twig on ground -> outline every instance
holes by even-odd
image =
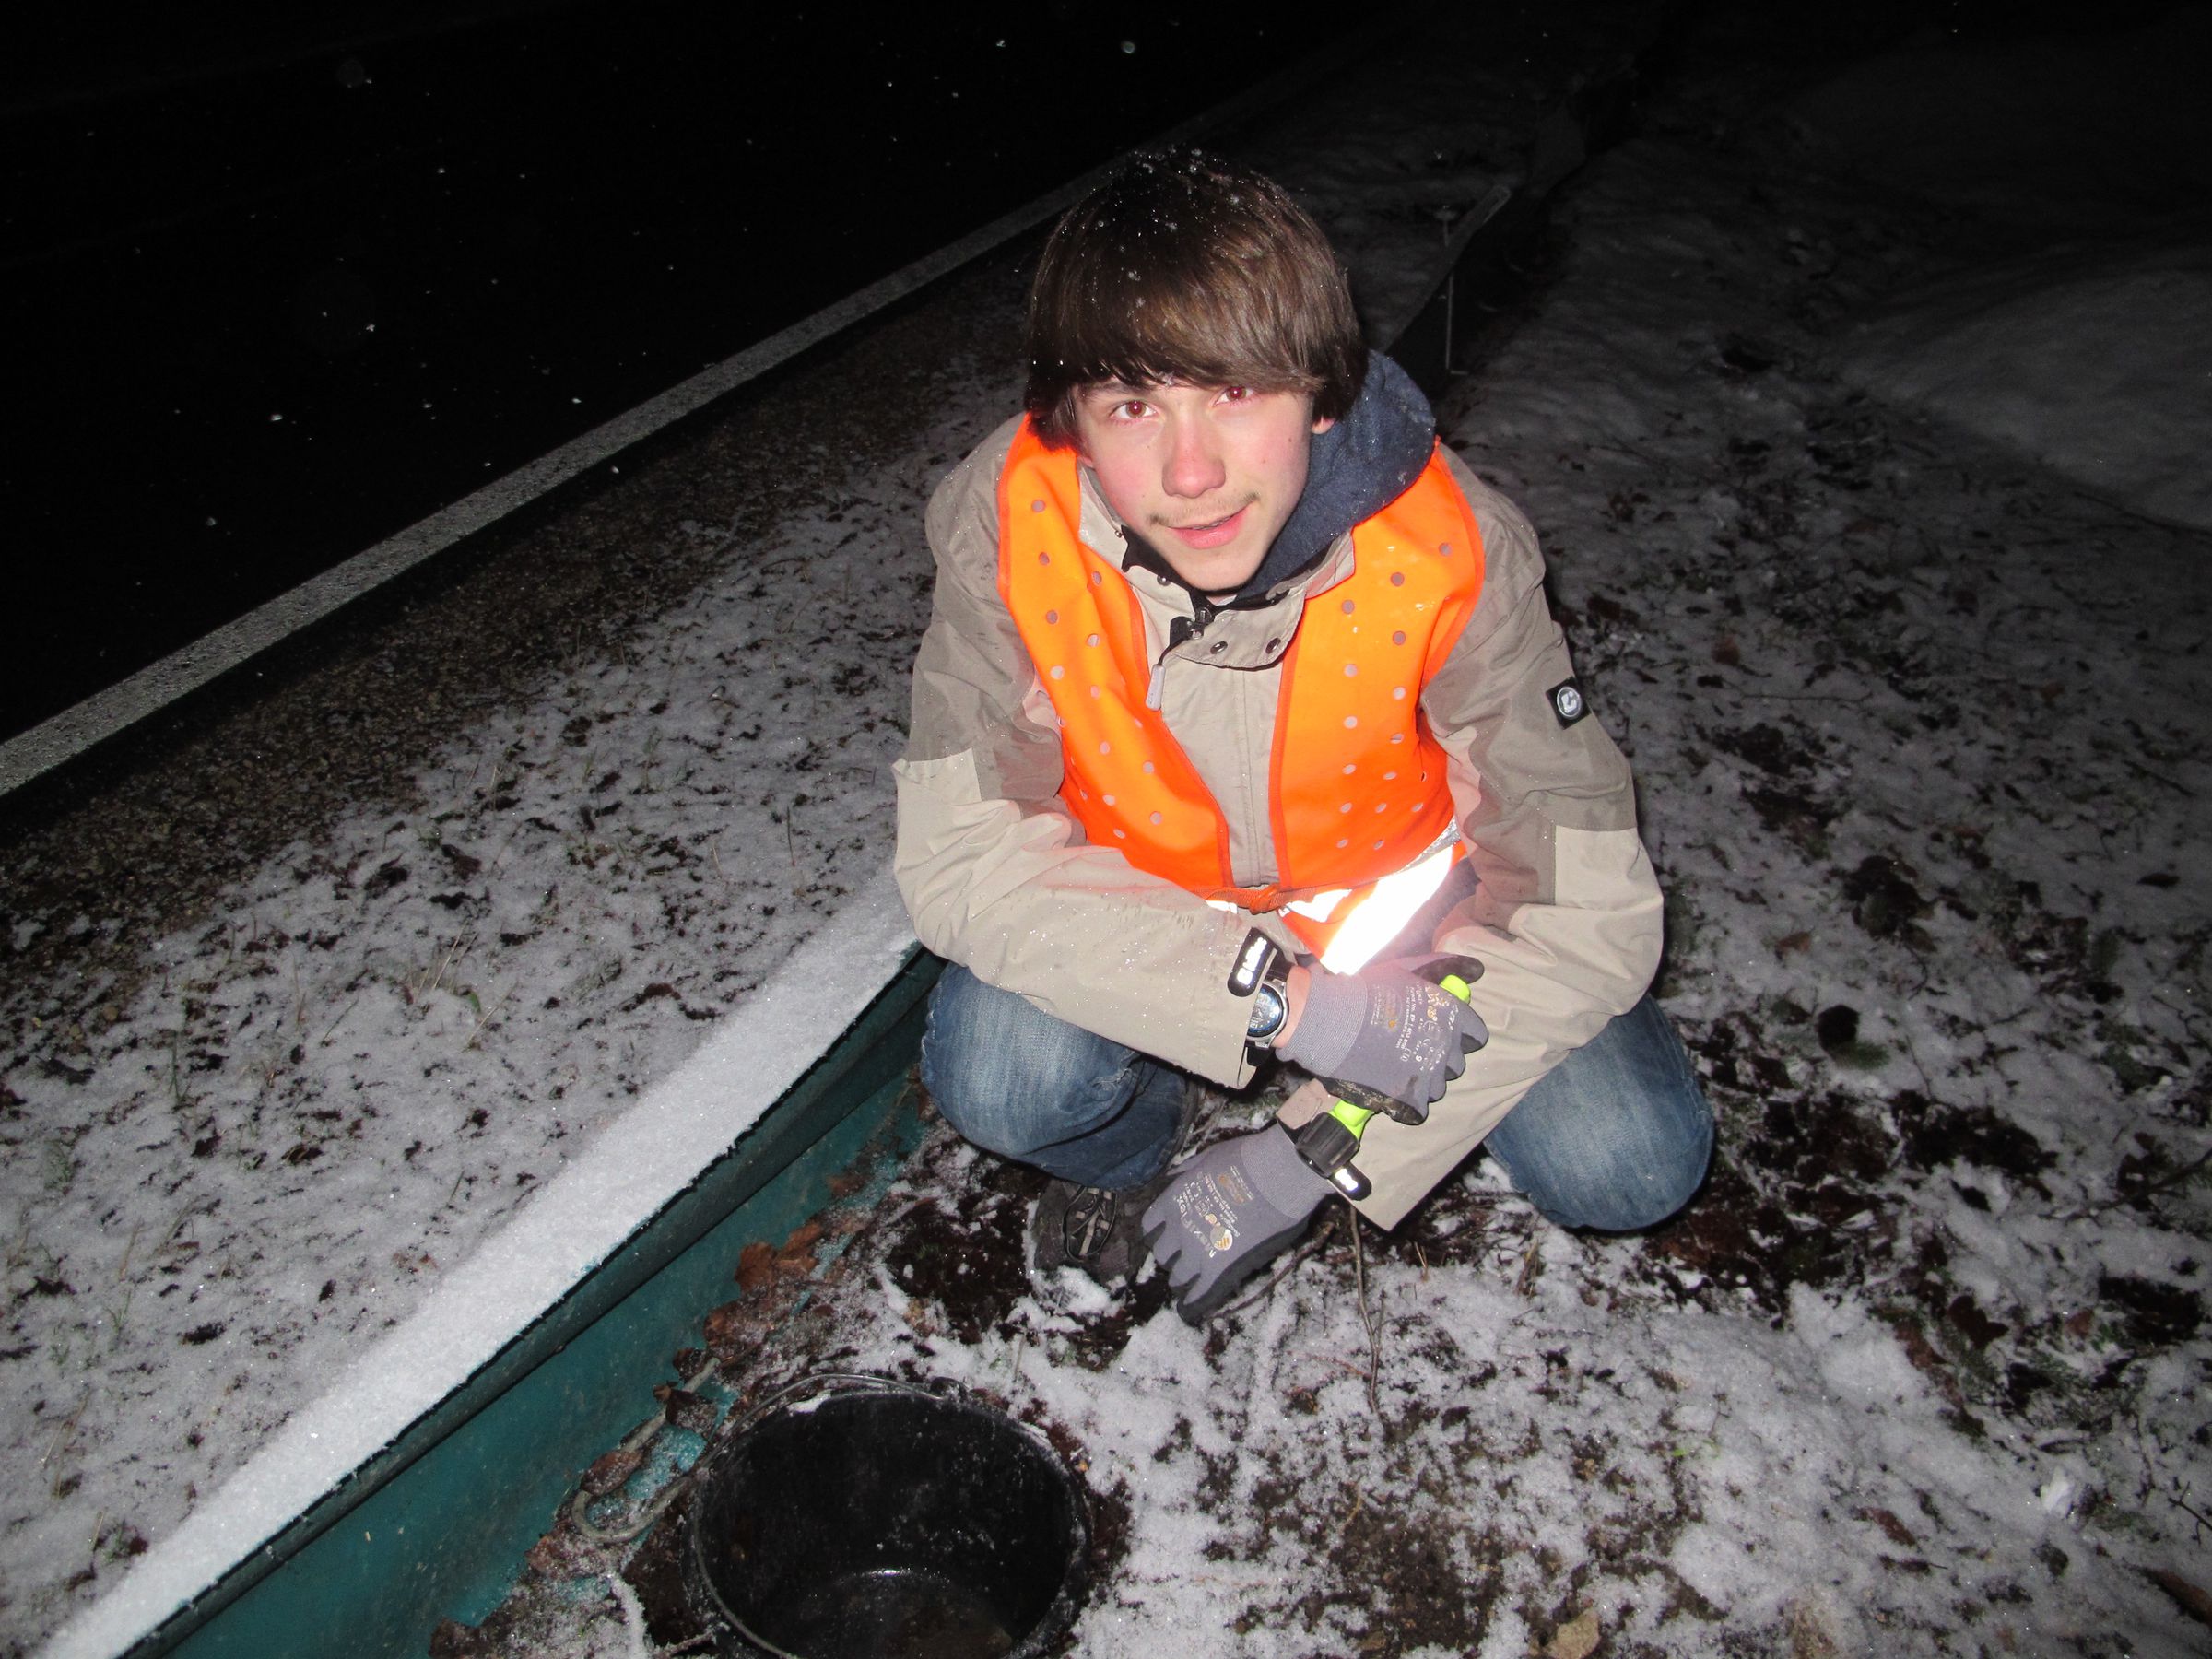
[[[88,1387],[83,1396],[68,1417],[60,1424],[58,1431],[41,1460],[39,1465],[42,1468],[57,1455],[65,1453],[68,1445],[74,1439],[76,1426],[93,1398],[93,1391]]]
[[[2137,762],[2132,759],[2123,756],[2123,762],[2131,770],[2152,781],[2176,792],[2186,798],[2195,799],[2194,792],[2183,784]]]
[[[1379,1345],[1378,1320],[1369,1302],[1364,1272],[1364,1254],[1358,1212],[1347,1202],[1355,1273],[1355,1281],[1361,1320],[1368,1339],[1369,1359],[1366,1376],[1366,1390],[1371,1412],[1380,1430],[1388,1437],[1388,1427],[1383,1421],[1378,1398]]]
[[[1797,693],[1768,692],[1747,688],[1738,689],[1737,695],[1746,699],[1838,704],[1856,706],[1866,702],[1873,693],[1867,692],[1855,697],[1831,693]]]
[[[465,935],[457,933],[444,958],[440,963],[432,978],[418,988],[416,994],[424,997],[430,992],[438,989],[462,947]]]
[[[1538,1259],[1539,1239],[1532,1236],[1524,1254],[1523,1264],[1515,1283],[1516,1294],[1525,1297],[1530,1294],[1530,1287]]]
[[[516,980],[511,981],[505,991],[488,1007],[481,1011],[464,1046],[465,1051],[475,1047],[491,1019],[511,995],[519,981],[519,975]]]
[[[360,999],[358,994],[325,1030],[318,1041],[320,1044],[326,1044],[338,1027],[358,1005]]]
[[[2181,1510],[2191,1517],[2201,1533],[2202,1529],[2212,1526],[2212,1516],[2208,1516],[2176,1492],[2170,1492],[2165,1495],[2169,1503]]]
[[[1336,1215],[1333,1210],[1316,1229],[1312,1236],[1292,1253],[1276,1273],[1263,1284],[1222,1308],[1217,1317],[1239,1312],[1265,1299],[1301,1263],[1317,1252],[1328,1240],[1336,1225]]]
[[[2212,1162],[2212,1149],[2208,1149],[2189,1163],[2170,1171],[2164,1176],[2136,1190],[2051,1217],[2055,1221],[2075,1221],[2098,1218],[2115,1208],[2150,1198],[2186,1182]]]

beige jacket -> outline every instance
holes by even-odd
[[[1227,986],[1236,951],[1254,924],[1292,944],[1276,918],[1220,909],[1093,844],[1059,801],[1063,759],[1052,707],[997,589],[996,480],[1018,423],[1008,422],[944,479],[928,507],[927,532],[938,568],[932,616],[915,665],[909,744],[898,765],[897,877],[921,942],[1056,1017],[1233,1088],[1252,1075],[1243,1033],[1250,1003]],[[1362,1213],[1391,1227],[1459,1163],[1544,1072],[1640,998],[1656,969],[1661,897],[1637,830],[1628,764],[1594,716],[1561,726],[1547,694],[1574,673],[1542,591],[1543,561],[1521,512],[1448,457],[1484,535],[1484,591],[1446,665],[1421,691],[1423,713],[1452,760],[1451,786],[1478,890],[1447,915],[1435,945],[1485,964],[1471,998],[1492,1035],[1418,1128],[1374,1119],[1358,1163],[1374,1185]],[[1347,532],[1303,582],[1268,607],[1220,610],[1204,632],[1171,649],[1170,624],[1192,613],[1186,590],[1139,567],[1128,572],[1146,620],[1159,711],[1227,818],[1236,884],[1264,888],[1276,877],[1266,790],[1281,661],[1306,599],[1342,581],[1353,554]],[[1126,550],[1120,526],[1087,476],[1080,536],[1118,563]]]

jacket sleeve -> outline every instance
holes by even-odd
[[[1378,1119],[1369,1129],[1360,1165],[1376,1188],[1361,1210],[1389,1227],[1472,1150],[1538,1078],[1643,995],[1656,970],[1662,938],[1661,893],[1637,830],[1633,786],[1627,762],[1593,712],[1562,724],[1551,694],[1575,673],[1543,591],[1544,567],[1531,525],[1512,505],[1453,460],[1453,469],[1482,531],[1486,576],[1476,609],[1445,664],[1423,689],[1422,709],[1450,760],[1450,785],[1477,886],[1442,919],[1435,945],[1484,964],[1471,998],[1492,1035],[1419,1130]]]
[[[908,747],[894,768],[898,800],[897,879],[921,943],[996,987],[1025,995],[1044,1012],[1234,1088],[1251,1075],[1242,1033],[1250,1004],[1227,987],[1236,955],[1255,920],[1242,912],[1224,911],[1133,866],[1116,851],[1093,845],[1058,799],[1064,770],[1055,716],[998,588],[997,479],[1016,428],[1009,423],[947,477],[930,501],[926,530],[937,568],[932,614],[915,665]]]

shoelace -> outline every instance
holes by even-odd
[[[1101,1189],[1090,1189],[1071,1203],[1064,1219],[1063,1235],[1072,1259],[1087,1262],[1093,1257],[1111,1233],[1117,1207],[1115,1194]]]

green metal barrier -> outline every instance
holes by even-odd
[[[737,1145],[490,1363],[253,1557],[130,1650],[128,1659],[176,1654],[188,1659],[419,1659],[441,1618],[477,1622],[498,1606],[583,1469],[634,1423],[675,1349],[698,1343],[700,1312],[729,1298],[732,1269],[745,1243],[780,1240],[829,1200],[828,1181],[895,1118],[920,1038],[926,994],[942,965],[917,949],[870,1006]]]

